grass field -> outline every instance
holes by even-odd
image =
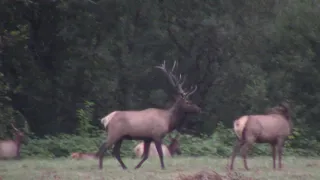
[[[181,174],[191,174],[196,173],[202,170],[213,170],[222,175],[227,175],[226,165],[229,159],[224,159],[204,157],[191,158],[183,158],[165,159],[166,170],[160,170],[159,159],[150,159],[146,161],[142,167],[138,170],[133,169],[139,160],[135,159],[124,158],[124,161],[130,170],[124,171],[122,170],[115,159],[107,158],[104,161],[104,168],[102,171],[98,170],[97,161],[93,160],[78,160],[65,159],[37,160],[27,159],[19,161],[14,160],[8,161],[0,161],[0,179],[5,180],[48,180],[52,179],[71,180],[79,179],[87,180],[92,179],[103,180],[110,180],[114,179],[125,180],[167,180],[176,179]],[[310,159],[305,158],[287,157],[284,158],[284,169],[280,171],[276,171],[272,170],[272,157],[257,157],[248,159],[248,164],[251,171],[244,171],[241,158],[237,157],[235,165],[235,170],[247,177],[252,177],[252,179],[267,180],[287,180],[291,179],[320,180],[320,160],[314,158]]]

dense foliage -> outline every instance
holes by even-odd
[[[233,120],[243,114],[262,113],[265,108],[275,105],[285,99],[290,100],[295,128],[294,133],[287,145],[292,153],[315,155],[320,153],[319,139],[320,135],[318,130],[320,110],[319,100],[320,76],[320,22],[318,22],[320,1],[288,0],[223,0],[211,1],[189,0],[182,1],[172,0],[147,1],[103,0],[29,0],[20,1],[0,0],[0,138],[11,137],[9,124],[15,119],[18,127],[28,132],[28,140],[23,149],[23,155],[66,156],[71,150],[96,151],[98,145],[104,138],[99,121],[101,117],[114,110],[140,109],[150,107],[166,107],[170,101],[170,86],[164,77],[152,67],[166,59],[169,64],[174,60],[179,61],[179,72],[189,75],[187,85],[197,84],[199,89],[191,99],[204,109],[201,115],[188,117],[184,129],[194,133],[182,137],[182,150],[188,155],[228,155],[234,136],[231,130]],[[129,155],[132,148],[132,143],[124,143],[124,152]],[[254,151],[261,154],[270,152],[264,150],[265,146]]]

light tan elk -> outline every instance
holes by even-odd
[[[8,159],[13,158],[20,159],[20,150],[22,138],[24,137],[24,133],[20,131],[11,123],[11,125],[15,132],[14,131],[15,136],[15,140],[1,140],[0,143],[0,159]]]
[[[188,100],[189,96],[197,90],[197,86],[196,86],[188,91],[183,90],[183,85],[185,81],[185,77],[181,76],[178,79],[173,73],[176,65],[175,61],[171,71],[168,71],[165,66],[165,60],[162,65],[155,67],[160,69],[165,74],[176,91],[175,97],[175,101],[168,109],[150,108],[142,110],[120,111],[115,111],[102,118],[101,121],[108,133],[107,140],[100,147],[97,153],[99,160],[99,169],[103,169],[103,158],[105,151],[113,145],[114,145],[112,153],[118,161],[123,169],[127,169],[120,156],[120,148],[123,140],[143,140],[145,145],[144,148],[144,154],[142,160],[136,165],[135,169],[140,168],[144,161],[148,159],[150,143],[154,142],[158,153],[162,169],[165,169],[163,158],[163,154],[161,146],[163,138],[169,133],[176,129],[180,125],[183,118],[186,113],[200,113],[201,109],[195,104]]]
[[[74,159],[80,160],[97,159],[96,154],[94,153],[84,153],[78,152],[74,152],[71,154],[71,158]]]
[[[166,157],[171,157],[175,154],[181,154],[180,145],[179,140],[178,142],[179,134],[177,134],[177,135],[174,139],[170,134],[169,136],[170,142],[169,146],[167,146],[164,144],[161,145],[163,154]],[[135,146],[134,151],[136,156],[141,158],[142,156],[143,158],[144,142],[142,142]],[[149,157],[153,157],[158,156],[158,152],[157,151],[154,143],[153,142],[150,144],[149,153]]]
[[[287,137],[291,134],[292,128],[292,123],[289,111],[289,107],[288,103],[284,102],[280,104],[280,105],[270,109],[263,115],[245,115],[234,121],[234,130],[238,138],[234,147],[231,158],[230,170],[233,170],[233,165],[236,153],[240,150],[241,154],[242,154],[244,166],[246,170],[249,170],[246,159],[247,152],[251,146],[255,143],[269,143],[272,149],[273,163],[273,168],[276,169],[276,148],[278,153],[278,164],[280,170],[282,167],[281,160],[283,149],[284,144]]]

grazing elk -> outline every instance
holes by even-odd
[[[161,145],[163,154],[166,157],[172,157],[175,153],[177,154],[181,154],[180,145],[179,140],[178,142],[179,135],[178,133],[174,139],[170,134],[169,136],[170,142],[169,146],[167,146],[164,144]],[[144,147],[144,142],[140,142],[134,149],[135,155],[140,158],[143,157]],[[158,155],[158,153],[156,149],[155,145],[153,142],[150,144],[149,153],[148,157],[154,157]]]
[[[264,115],[245,115],[234,121],[234,130],[238,138],[233,150],[231,158],[230,170],[232,170],[236,152],[240,150],[241,154],[242,154],[244,166],[246,170],[249,170],[246,159],[247,152],[251,146],[255,143],[268,143],[271,145],[273,158],[273,168],[276,169],[276,147],[278,154],[278,164],[280,170],[282,167],[281,160],[283,149],[284,144],[287,137],[291,134],[292,128],[292,124],[291,117],[289,111],[289,107],[288,103],[284,102],[279,105],[273,108],[267,110]]]
[[[80,160],[81,159],[85,160],[89,159],[93,160],[91,159],[97,159],[97,157],[95,153],[84,153],[78,152],[74,152],[71,154],[71,158],[74,159]]]
[[[183,85],[185,81],[185,77],[180,76],[178,79],[173,73],[176,65],[175,61],[170,72],[165,68],[165,60],[162,65],[155,67],[160,69],[165,74],[176,91],[175,98],[175,102],[168,108],[164,109],[154,108],[150,108],[142,110],[119,111],[115,111],[102,118],[101,121],[108,133],[107,140],[100,147],[97,153],[99,160],[99,169],[102,169],[103,165],[103,158],[105,151],[113,145],[114,145],[112,153],[120,164],[123,169],[127,169],[120,156],[120,148],[123,140],[144,140],[144,154],[142,160],[136,165],[135,169],[140,168],[144,161],[148,159],[150,143],[154,142],[158,153],[162,169],[165,169],[163,158],[163,154],[161,146],[163,138],[169,133],[179,127],[185,114],[190,113],[200,113],[201,109],[195,104],[188,100],[189,96],[197,90],[197,86],[196,86],[188,91],[183,90]]]
[[[14,131],[15,136],[15,140],[1,140],[0,143],[0,159],[4,159],[13,158],[20,159],[20,150],[22,138],[24,137],[24,133],[20,131],[11,123],[11,125],[15,132]]]

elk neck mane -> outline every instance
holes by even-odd
[[[171,130],[175,129],[179,124],[179,123],[184,115],[185,112],[183,110],[180,106],[180,103],[181,99],[176,100],[169,108],[167,108],[168,113],[169,111],[169,117],[170,115],[169,119],[170,123],[169,121],[169,126]]]

